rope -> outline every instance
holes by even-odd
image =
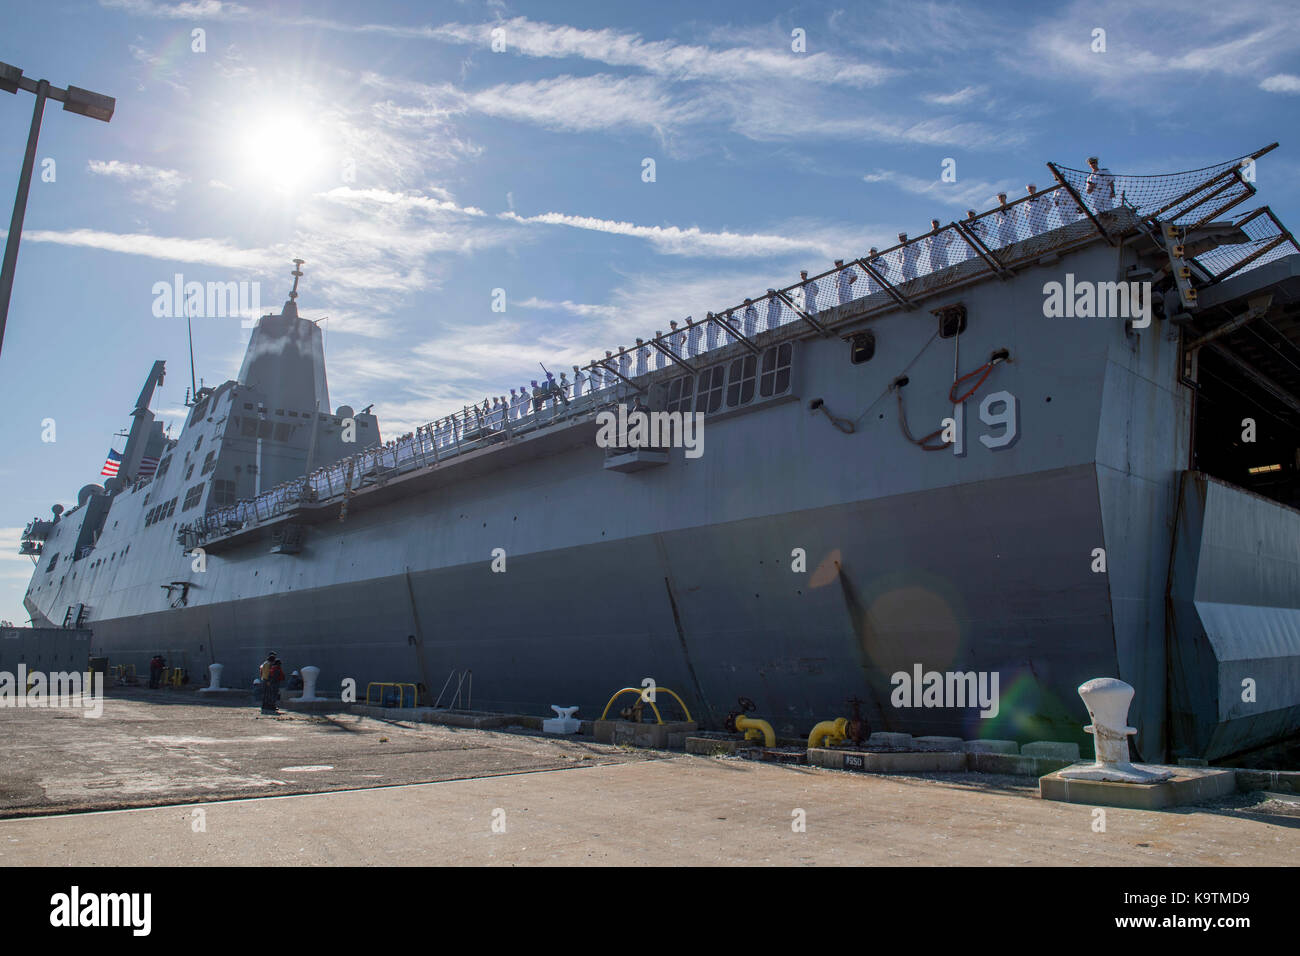
[[[835,427],[846,434],[853,434],[856,430],[856,423],[847,419],[838,417],[830,413],[823,403],[813,410],[822,412]]]
[[[937,445],[930,444],[934,438],[941,435],[943,431],[942,427],[919,439],[913,437],[907,424],[903,400],[902,385],[896,389],[899,411],[899,424],[905,439],[926,451],[936,451],[946,449],[951,443],[947,441]]]
[[[990,361],[955,380],[949,390],[949,399],[952,405],[961,404],[975,393],[991,373],[995,363]],[[970,389],[960,396],[953,394],[961,383],[982,372],[982,376]]]

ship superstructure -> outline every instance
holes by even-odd
[[[1262,152],[1174,177],[1107,176],[1050,165],[1056,186],[753,298],[583,369],[583,385],[465,409],[385,444],[374,415],[329,407],[320,329],[297,314],[296,289],[280,313],[259,320],[237,379],[199,393],[177,441],[163,439],[146,406],[161,363],[141,396],[119,479],[83,489],[75,509],[29,525],[22,547],[38,559],[26,602],[34,622],[90,626],[96,653],[139,666],[157,651],[248,675],[270,646],[291,662],[322,666],[322,684],[407,679],[435,689],[450,671],[473,669],[477,706],[545,714],[552,703],[579,704],[590,717],[614,688],[647,676],[685,693],[706,723],[718,723],[739,694],[751,697],[781,730],[800,732],[859,696],[875,729],[1025,739],[1078,738],[1076,685],[1107,673],[1140,688],[1132,717],[1140,755],[1222,756],[1294,732],[1300,720],[1300,524],[1296,448],[1300,446],[1297,243],[1268,208],[1236,210],[1256,194],[1247,172]],[[599,445],[600,414],[620,408],[704,416],[706,451]],[[997,715],[963,703],[897,703],[894,674],[998,674]],[[1262,437],[1251,449],[1231,439],[1253,414]],[[133,480],[140,455],[161,453],[153,477]],[[1244,700],[1241,681],[1267,675],[1268,691]]]

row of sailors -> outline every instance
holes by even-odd
[[[652,346],[639,337],[635,350],[606,351],[603,365],[593,361],[586,376],[577,365],[571,383],[563,372],[558,381],[547,371],[545,380],[492,399],[420,429],[440,449],[454,444],[467,433],[502,432],[506,421],[520,420],[531,414],[543,417],[549,405],[552,417],[569,402],[650,371]],[[1026,186],[1028,198],[1017,206],[1008,206],[1007,193],[998,193],[999,209],[981,219],[970,209],[962,225],[992,251],[1082,219],[1087,215],[1066,188],[1057,189],[1054,196],[1039,192],[1032,182]],[[739,321],[732,310],[697,322],[688,315],[682,328],[674,319],[667,335],[657,330],[653,355],[656,369],[665,368],[669,360],[664,348],[685,359],[736,341],[736,337],[718,324],[720,318],[747,338],[795,319],[775,289],[768,289],[763,320],[755,301],[747,298]],[[904,282],[916,277],[923,244],[931,273],[979,255],[965,239],[931,219],[932,230],[924,243],[908,242],[906,233],[898,233],[897,269],[872,247],[865,260],[880,280]],[[1106,212],[1117,205],[1114,176],[1092,156],[1084,200],[1095,215]],[[835,291],[840,305],[883,290],[870,272],[859,275],[853,266],[836,259]],[[830,306],[819,305],[820,286],[801,270],[801,310],[812,315]],[[859,279],[865,280],[861,290],[852,289]]]

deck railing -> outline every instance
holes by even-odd
[[[537,398],[523,394],[511,402],[461,409],[382,446],[366,450],[237,504],[213,511],[180,530],[181,541],[198,543],[291,511],[303,504],[341,498],[378,481],[462,455],[575,416],[611,407],[642,390],[637,380],[672,363],[691,373],[707,363],[695,361],[710,352],[739,343],[757,354],[754,336],[797,323],[824,333],[828,324],[912,305],[918,299],[989,276],[1006,274],[1023,264],[1102,238],[1114,243],[1158,221],[1192,229],[1213,221],[1256,193],[1246,174],[1254,160],[1276,147],[1276,143],[1247,156],[1195,171],[1152,176],[1111,175],[1048,164],[1057,185],[854,259],[780,289],[774,289],[584,367],[581,391],[573,382]],[[1250,238],[1247,242],[1216,247],[1196,260],[1213,282],[1300,249],[1299,245],[1267,206],[1239,215],[1235,223]]]

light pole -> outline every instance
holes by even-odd
[[[0,62],[0,89],[15,95],[20,88],[35,94],[35,106],[13,212],[9,228],[0,276],[0,350],[3,345],[3,340],[14,277],[20,238],[30,186],[45,101],[51,99],[62,102],[64,110],[76,113],[106,122],[111,120],[115,107],[115,98],[70,86],[66,90],[51,86],[47,80],[35,81],[25,76],[19,68]]]

